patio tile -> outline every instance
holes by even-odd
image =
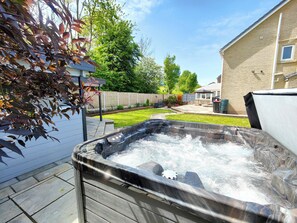
[[[39,182],[35,179],[36,178],[30,177],[17,183],[10,186],[12,187],[14,191],[18,192],[30,187]]]
[[[23,212],[10,200],[8,200],[8,201],[0,205],[0,221],[2,222],[6,222],[12,219],[18,215],[19,215]]]
[[[67,171],[62,173],[58,175],[58,177],[66,181],[67,181],[73,177],[74,177],[74,171],[72,167],[71,169],[67,170]]]
[[[4,188],[13,184],[17,183],[19,181],[15,178],[12,179],[7,181],[6,181],[0,184],[0,189]]]
[[[56,177],[50,179],[39,184],[39,185],[19,194],[12,198],[21,208],[29,214],[31,215],[35,213],[48,205],[66,193],[74,188],[74,187],[60,179]]]
[[[18,216],[6,223],[32,223],[32,221],[24,214],[22,214]]]
[[[10,195],[14,194],[15,193],[10,187],[6,187],[0,190],[0,200],[4,198],[9,196]]]
[[[66,194],[32,216],[36,222],[40,223],[55,222],[60,222],[71,223],[75,220],[77,219],[77,212],[76,199],[75,190],[73,189],[72,191]]]
[[[55,162],[57,165],[60,165],[67,162],[71,160],[71,156],[72,155],[68,156],[62,159]]]
[[[39,168],[35,169],[31,171],[21,175],[16,178],[19,180],[23,180],[30,177],[43,171],[47,170],[56,166],[58,166],[54,163],[50,163],[50,164],[43,166]]]
[[[74,187],[75,185],[74,177],[73,177],[67,181],[69,183],[73,185]]]
[[[41,181],[47,178],[56,174],[64,172],[70,169],[71,168],[72,168],[70,164],[66,163],[62,164],[58,166],[56,166],[50,169],[44,171],[33,176],[39,181]]]
[[[10,199],[7,197],[4,198],[0,199],[0,204],[1,204],[7,201],[8,200]]]

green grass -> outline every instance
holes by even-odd
[[[232,126],[247,127],[251,127],[247,118],[228,117],[222,116],[209,115],[183,114],[178,114],[176,115],[170,115],[166,116],[166,119],[169,120],[185,121],[194,122],[198,122],[210,124],[215,124]]]
[[[134,125],[136,124],[147,120],[150,119],[151,115],[156,114],[165,113],[169,113],[173,112],[171,110],[163,109],[145,109],[141,110],[125,112],[122,112],[114,114],[103,115],[104,120],[105,119],[109,119],[114,120],[115,128],[123,127],[128,126]]]

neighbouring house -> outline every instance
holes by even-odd
[[[207,85],[200,88],[196,89],[195,94],[195,105],[200,105],[211,104],[213,100],[214,97],[220,97],[221,85],[220,80],[221,82],[221,75],[219,75],[216,82],[213,82]]]
[[[51,135],[59,139],[60,142],[40,138],[36,141],[34,140],[26,142],[26,148],[22,149],[24,157],[5,149],[5,152],[12,158],[4,158],[3,160],[6,164],[0,162],[0,183],[6,181],[22,174],[71,155],[75,145],[76,145],[84,141],[86,133],[83,129],[83,125],[85,118],[82,111],[78,114],[70,115],[70,121],[64,117],[61,119],[58,117],[54,117],[53,120],[60,131],[54,132]],[[88,73],[95,71],[95,67],[83,61],[81,64],[72,64],[67,68],[73,77],[73,80],[77,82],[78,78],[82,78],[86,77]],[[0,138],[5,137],[5,133],[0,133]],[[64,107],[68,105],[60,105]]]
[[[221,97],[225,99],[229,99],[228,113],[233,113],[242,114],[246,113],[243,96],[252,91],[264,89],[287,88],[292,88],[297,87],[297,55],[296,51],[297,39],[297,0],[283,0],[277,5],[262,17],[227,44],[220,50],[223,65],[222,80],[222,88]]]

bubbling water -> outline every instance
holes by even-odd
[[[238,145],[234,143],[228,142],[221,144],[202,144],[200,137],[193,138],[189,135],[184,137],[161,134],[153,134],[142,139],[129,144],[124,151],[113,155],[107,158],[112,161],[129,166],[134,167],[150,161],[154,161],[162,165],[164,169],[174,170],[179,174],[184,175],[186,171],[192,171],[198,174],[206,190],[211,191],[231,197],[236,199],[264,204],[275,203],[267,190],[265,186],[271,175],[263,169],[260,163],[253,159],[253,150],[243,145]]]

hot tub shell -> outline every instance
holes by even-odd
[[[172,180],[166,179],[149,172],[119,164],[105,159],[111,154],[124,150],[127,144],[153,133],[159,133],[183,135],[190,134],[194,137],[201,136],[202,141],[216,143],[229,141],[247,145],[254,149],[255,158],[262,162],[265,167],[273,173],[272,181],[268,182],[283,196],[287,196],[293,208],[297,205],[295,187],[290,181],[296,176],[296,156],[267,134],[261,130],[195,123],[158,120],[151,120],[142,123],[76,146],[72,158],[75,171],[75,182],[77,195],[79,222],[215,222],[283,222],[288,219],[293,219],[292,210],[285,209],[273,204],[264,206],[256,203],[241,201],[196,187]]]

